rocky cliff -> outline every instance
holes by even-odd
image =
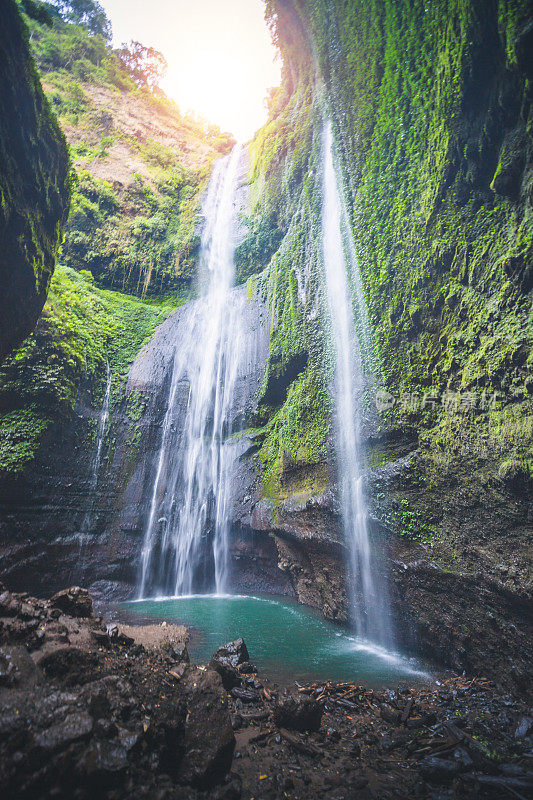
[[[323,121],[331,118],[378,360],[371,368],[381,389],[370,395],[365,426],[368,455],[367,486],[374,536],[385,530],[393,579],[393,600],[401,634],[448,664],[478,671],[490,661],[499,673],[512,669],[517,683],[527,681],[521,650],[528,634],[527,615],[531,600],[531,568],[528,553],[531,536],[531,232],[531,6],[527,3],[404,3],[399,0],[365,5],[283,1],[267,3],[267,15],[284,58],[284,80],[272,99],[270,121],[253,142],[252,231],[278,230],[283,238],[268,267],[268,300],[276,320],[258,409],[261,497],[253,524],[282,538],[280,556],[301,598],[342,619],[346,606],[332,576],[341,574],[335,567],[324,574],[317,549],[339,562],[343,548],[335,497],[327,387],[331,374],[320,260],[320,144]],[[333,583],[335,602],[332,608],[329,591]]]
[[[531,8],[525,1],[424,3],[392,0],[362,6],[318,0],[271,0],[266,13],[284,60],[283,85],[270,97],[270,119],[250,144],[249,208],[236,260],[243,310],[249,319],[251,353],[246,374],[241,455],[232,512],[234,586],[293,594],[341,623],[348,619],[345,542],[339,510],[330,395],[334,369],[321,256],[322,132],[325,120],[332,119],[341,177],[373,334],[365,360],[367,386],[363,428],[367,457],[365,476],[372,538],[385,544],[396,627],[402,644],[456,668],[488,674],[521,689],[529,681],[531,580],[530,572],[532,436],[530,319],[532,254],[531,189]],[[113,347],[112,325],[89,352],[89,375],[100,374],[97,391],[78,368],[67,395],[79,416],[52,428],[17,473],[2,480],[6,581],[22,589],[31,565],[43,592],[60,588],[68,571],[103,599],[131,594],[136,580],[142,537],[168,397],[173,348],[192,303],[172,313],[129,369],[130,362],[169,310],[130,299],[121,313],[120,347]],[[106,353],[115,373],[128,377],[125,393],[114,396],[97,489],[91,484],[95,449],[87,435],[87,419],[98,428]],[[92,285],[90,277],[67,271],[65,275],[104,307],[118,298]],[[54,352],[45,383],[55,381],[56,367],[68,363],[68,354]],[[78,538],[88,512],[93,515],[88,537]],[[32,394],[32,414],[41,413],[42,400]],[[28,438],[23,429],[18,443],[24,457]],[[11,381],[21,374],[13,362]],[[179,418],[174,433],[179,448]]]
[[[45,301],[69,205],[68,156],[64,139],[45,99],[29,48],[27,31],[13,0],[3,2],[0,24],[0,192],[1,200],[0,223],[0,361],[34,329]]]

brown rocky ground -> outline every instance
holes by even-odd
[[[242,799],[313,798],[379,800],[389,798],[522,798],[533,796],[533,715],[519,695],[508,695],[483,678],[453,677],[428,685],[375,691],[351,683],[282,687],[258,676],[242,640],[219,648],[206,670],[191,666],[183,643],[173,641],[165,625],[134,631],[150,648],[135,642],[129,629],[105,623],[93,614],[90,594],[74,586],[45,601],[0,589],[0,780],[5,798],[157,798],[161,800],[213,798]]]

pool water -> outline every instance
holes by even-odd
[[[137,601],[122,604],[131,620],[137,622],[164,621],[192,626],[191,637],[188,647],[193,662],[200,664],[207,663],[216,649],[227,642],[242,636],[246,642],[251,659],[261,672],[272,680],[282,682],[294,681],[307,682],[324,680],[353,681],[372,686],[390,685],[399,682],[418,682],[429,677],[415,661],[375,646],[326,621],[315,611],[285,598],[279,599],[267,596],[221,595],[195,595],[185,597]]]

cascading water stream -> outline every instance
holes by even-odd
[[[201,299],[189,305],[184,336],[176,346],[169,394],[143,546],[139,596],[156,591],[177,595],[189,594],[198,587],[197,575],[206,552],[202,544],[211,534],[214,587],[218,594],[224,591],[227,574],[228,521],[233,455],[231,419],[237,379],[245,338],[239,305],[233,293],[236,220],[235,204],[241,148],[237,145],[230,156],[217,163],[211,178],[203,211],[205,218],[200,260]],[[181,442],[176,442],[177,399],[188,382],[188,396]]]
[[[100,466],[103,446],[107,424],[109,416],[109,411],[112,382],[112,374],[108,360],[106,363],[106,387],[101,411],[98,420],[96,444],[95,456],[93,464],[92,485],[94,489],[98,481],[98,477]]]
[[[323,184],[322,217],[323,256],[333,345],[336,358],[334,386],[336,445],[343,522],[347,541],[350,549],[352,581],[351,590],[351,602],[357,633],[382,646],[389,647],[393,644],[385,582],[370,540],[363,486],[361,432],[361,401],[365,383],[361,350],[371,341],[371,337],[355,250],[335,160],[332,126],[328,121],[323,132]],[[355,319],[350,284],[354,287],[355,301],[357,314]]]
[[[86,535],[91,532],[93,518],[95,499],[95,491],[97,487],[101,463],[106,430],[109,417],[109,412],[112,383],[112,375],[108,360],[106,363],[106,386],[101,409],[98,418],[95,447],[92,463],[91,477],[89,483],[89,500],[90,506],[86,512],[80,528],[80,541],[82,542]]]

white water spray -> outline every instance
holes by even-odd
[[[366,505],[363,488],[361,434],[361,404],[364,382],[361,350],[371,339],[355,248],[336,168],[332,127],[328,121],[323,133],[323,188],[322,221],[323,254],[332,338],[336,361],[334,397],[335,403],[336,446],[343,521],[347,541],[350,549],[352,581],[351,602],[357,633],[382,645],[391,646],[392,642],[385,582],[379,570],[376,555],[372,548],[368,530]],[[355,319],[350,284],[354,290],[357,315]]]
[[[233,294],[236,217],[235,204],[241,148],[237,146],[230,156],[217,163],[211,178],[204,208],[205,227],[202,239],[200,265],[202,299],[190,304],[184,336],[176,347],[170,388],[143,546],[139,596],[144,597],[147,592],[161,591],[176,595],[190,594],[197,587],[199,570],[206,555],[207,536],[211,538],[215,589],[219,594],[225,590],[228,562],[228,524],[234,445],[230,437],[237,378],[245,347],[245,332],[242,320],[241,300]],[[182,440],[177,447],[175,429],[177,397],[188,382],[188,396]]]

